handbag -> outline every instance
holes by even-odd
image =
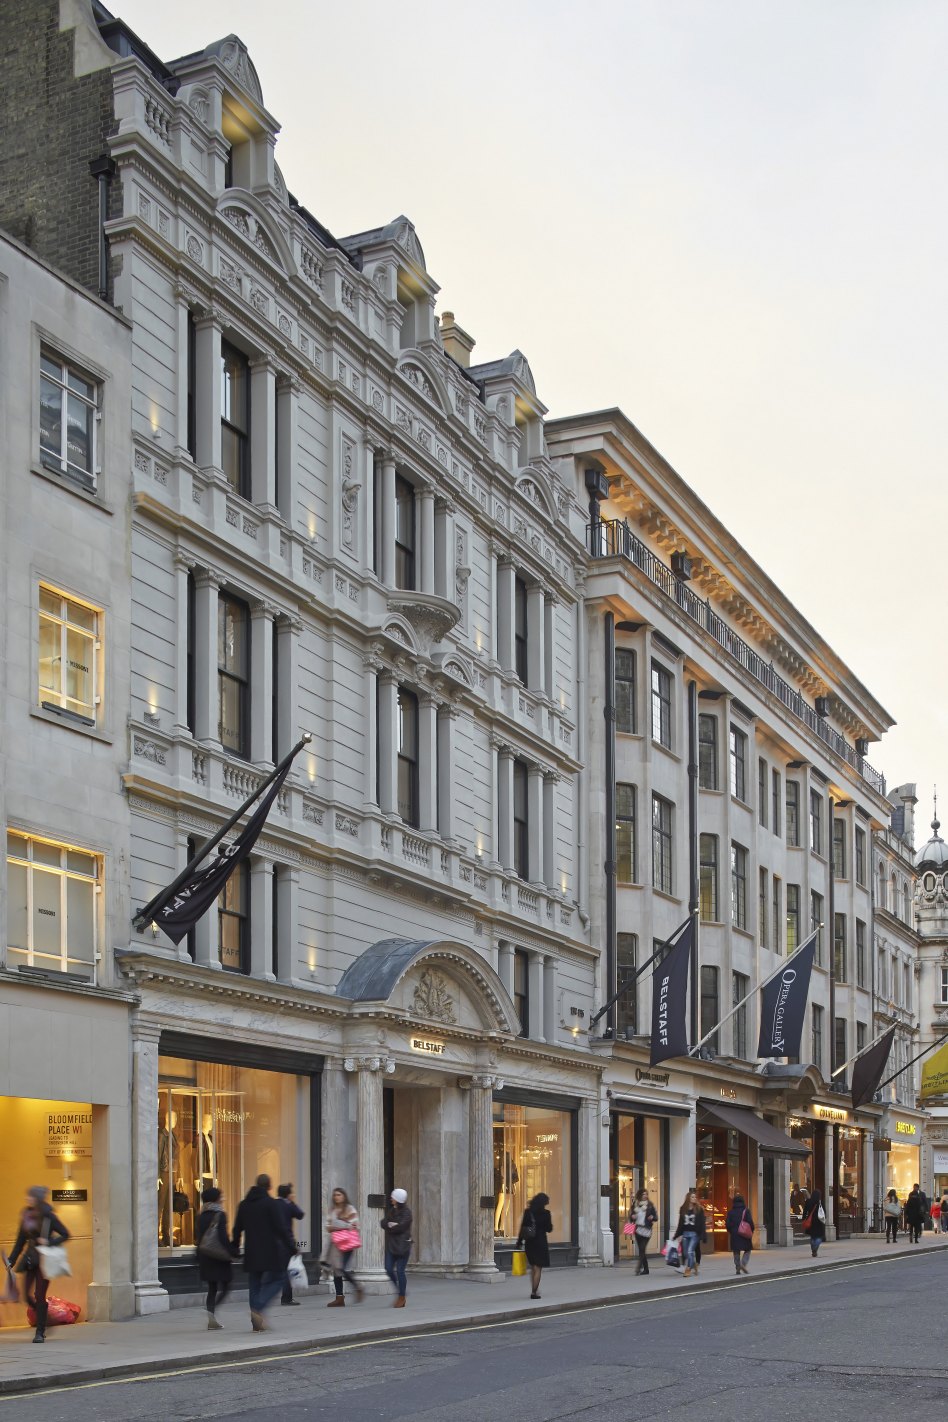
[[[342,1254],[361,1248],[361,1238],[356,1227],[333,1231],[331,1236],[332,1242]]]
[[[40,1261],[40,1272],[47,1281],[72,1273],[65,1247],[61,1244],[52,1244],[48,1243],[51,1224],[48,1216],[44,1223],[45,1235],[41,1234],[40,1241],[35,1245]]]
[[[217,1215],[204,1231],[197,1244],[197,1252],[210,1259],[231,1262],[233,1258],[233,1254],[227,1243],[221,1236],[220,1229],[220,1219]]]
[[[55,1326],[69,1325],[77,1322],[82,1312],[81,1306],[72,1302],[49,1294],[46,1299],[47,1307],[47,1324]],[[27,1318],[30,1325],[35,1327],[37,1322],[36,1310],[31,1306],[27,1307]]]
[[[520,1237],[525,1241],[532,1241],[536,1236],[537,1231],[535,1215],[528,1209],[524,1213],[520,1231]]]
[[[0,1302],[5,1303],[18,1303],[20,1300],[19,1292],[14,1275],[4,1255],[4,1261],[6,1274],[2,1289],[0,1292]]]
[[[747,1217],[746,1209],[742,1219],[738,1226],[737,1234],[743,1238],[750,1239],[753,1235],[753,1229]]]
[[[633,1236],[636,1232],[635,1227],[631,1221],[626,1221],[623,1227],[623,1235],[627,1237]]]
[[[173,1192],[172,1199],[173,1212],[177,1214],[181,1214],[185,1213],[191,1209],[191,1202],[189,1197],[184,1191],[179,1188],[175,1188]]]
[[[512,1255],[511,1271],[512,1277],[520,1277],[525,1276],[527,1269],[526,1253],[522,1250],[515,1250]]]

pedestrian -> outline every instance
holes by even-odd
[[[202,1192],[202,1210],[196,1222],[196,1246],[200,1279],[207,1285],[206,1306],[208,1330],[220,1330],[222,1325],[217,1318],[216,1311],[230,1292],[234,1251],[229,1239],[227,1218],[223,1209],[221,1189],[209,1187]]]
[[[254,1331],[267,1331],[265,1311],[286,1283],[288,1265],[294,1251],[294,1240],[285,1222],[284,1214],[270,1192],[272,1182],[268,1175],[260,1174],[238,1207],[233,1230],[233,1243],[235,1250],[239,1250],[241,1238],[245,1239],[243,1262],[249,1280],[249,1303],[251,1322]]]
[[[25,1208],[21,1212],[17,1236],[9,1260],[9,1268],[25,1275],[26,1302],[35,1312],[36,1325],[33,1343],[44,1343],[46,1339],[48,1312],[47,1296],[48,1282],[42,1271],[42,1259],[38,1246],[65,1244],[71,1236],[47,1203],[48,1187],[35,1185],[27,1191]]]
[[[948,1190],[942,1195],[941,1202],[941,1233],[948,1233]]]
[[[684,1266],[683,1275],[688,1278],[693,1271],[697,1277],[698,1271],[698,1264],[696,1260],[696,1250],[699,1245],[704,1243],[707,1237],[705,1213],[695,1191],[690,1190],[680,1208],[678,1224],[673,1238],[682,1240],[682,1251]]]
[[[920,1239],[925,1212],[924,1205],[924,1198],[916,1182],[906,1200],[904,1208],[904,1218],[912,1243],[917,1243]]]
[[[939,1198],[935,1197],[932,1201],[930,1210],[933,1232],[940,1233],[941,1208],[941,1203]]]
[[[749,1274],[748,1265],[753,1245],[753,1234],[755,1223],[741,1194],[735,1194],[730,1208],[725,1219],[725,1227],[728,1233],[736,1274]]]
[[[805,1233],[809,1234],[812,1258],[816,1258],[821,1244],[825,1241],[826,1233],[826,1220],[821,1191],[815,1188],[811,1193],[804,1207],[802,1227]]]
[[[354,1289],[357,1303],[361,1303],[365,1292],[349,1269],[350,1262],[356,1249],[360,1247],[359,1222],[357,1213],[344,1190],[336,1186],[332,1193],[329,1211],[325,1220],[325,1227],[329,1237],[329,1247],[326,1254],[326,1262],[332,1273],[336,1294],[327,1307],[343,1307],[345,1303],[343,1281],[348,1281]]]
[[[647,1250],[653,1227],[658,1221],[657,1210],[650,1200],[647,1189],[643,1188],[636,1193],[630,1212],[629,1220],[634,1227],[634,1235],[638,1256],[637,1275],[647,1275],[649,1271]]]
[[[886,1231],[886,1243],[897,1243],[899,1223],[902,1211],[896,1191],[893,1187],[888,1192],[883,1208]]]
[[[550,1201],[547,1194],[540,1192],[531,1199],[523,1214],[515,1248],[523,1246],[531,1271],[531,1300],[540,1300],[539,1285],[543,1268],[550,1265],[548,1236],[553,1230],[552,1218],[548,1208]]]
[[[406,1307],[406,1268],[412,1245],[411,1230],[414,1216],[407,1204],[407,1191],[398,1188],[391,1191],[390,1202],[380,1226],[385,1232],[385,1271],[396,1290],[396,1298],[393,1306],[397,1308]]]
[[[295,1240],[294,1221],[305,1219],[305,1214],[299,1207],[294,1198],[294,1187],[292,1183],[278,1185],[277,1198],[277,1204],[283,1214],[286,1226],[291,1236],[294,1240],[293,1249],[293,1254],[298,1252]],[[299,1306],[298,1302],[293,1297],[292,1283],[288,1274],[282,1291],[281,1300],[281,1306]]]

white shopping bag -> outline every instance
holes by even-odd
[[[293,1287],[300,1288],[308,1286],[308,1277],[300,1254],[294,1254],[291,1259],[288,1268],[289,1281]]]

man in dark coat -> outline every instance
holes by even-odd
[[[245,1238],[243,1262],[249,1281],[249,1308],[254,1331],[265,1331],[268,1326],[264,1318],[264,1311],[286,1284],[288,1265],[294,1251],[294,1241],[282,1209],[270,1193],[271,1181],[269,1175],[261,1174],[239,1205],[234,1224],[233,1241],[235,1249],[239,1249],[241,1237]]]
[[[294,1196],[294,1188],[291,1182],[279,1185],[277,1195],[277,1206],[282,1210],[287,1228],[294,1239],[294,1254],[298,1252],[296,1245],[294,1230],[294,1221],[305,1219],[305,1215],[296,1202]],[[288,1276],[283,1288],[281,1299],[281,1304],[287,1306],[299,1306],[297,1301],[293,1299],[292,1284]]]
[[[907,1198],[904,1207],[904,1218],[913,1243],[919,1242],[925,1215],[925,1199],[916,1183]]]

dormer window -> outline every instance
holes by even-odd
[[[542,420],[519,399],[516,403],[515,423],[520,436],[520,442],[518,454],[518,466],[523,467],[532,464],[543,452],[543,435]]]

